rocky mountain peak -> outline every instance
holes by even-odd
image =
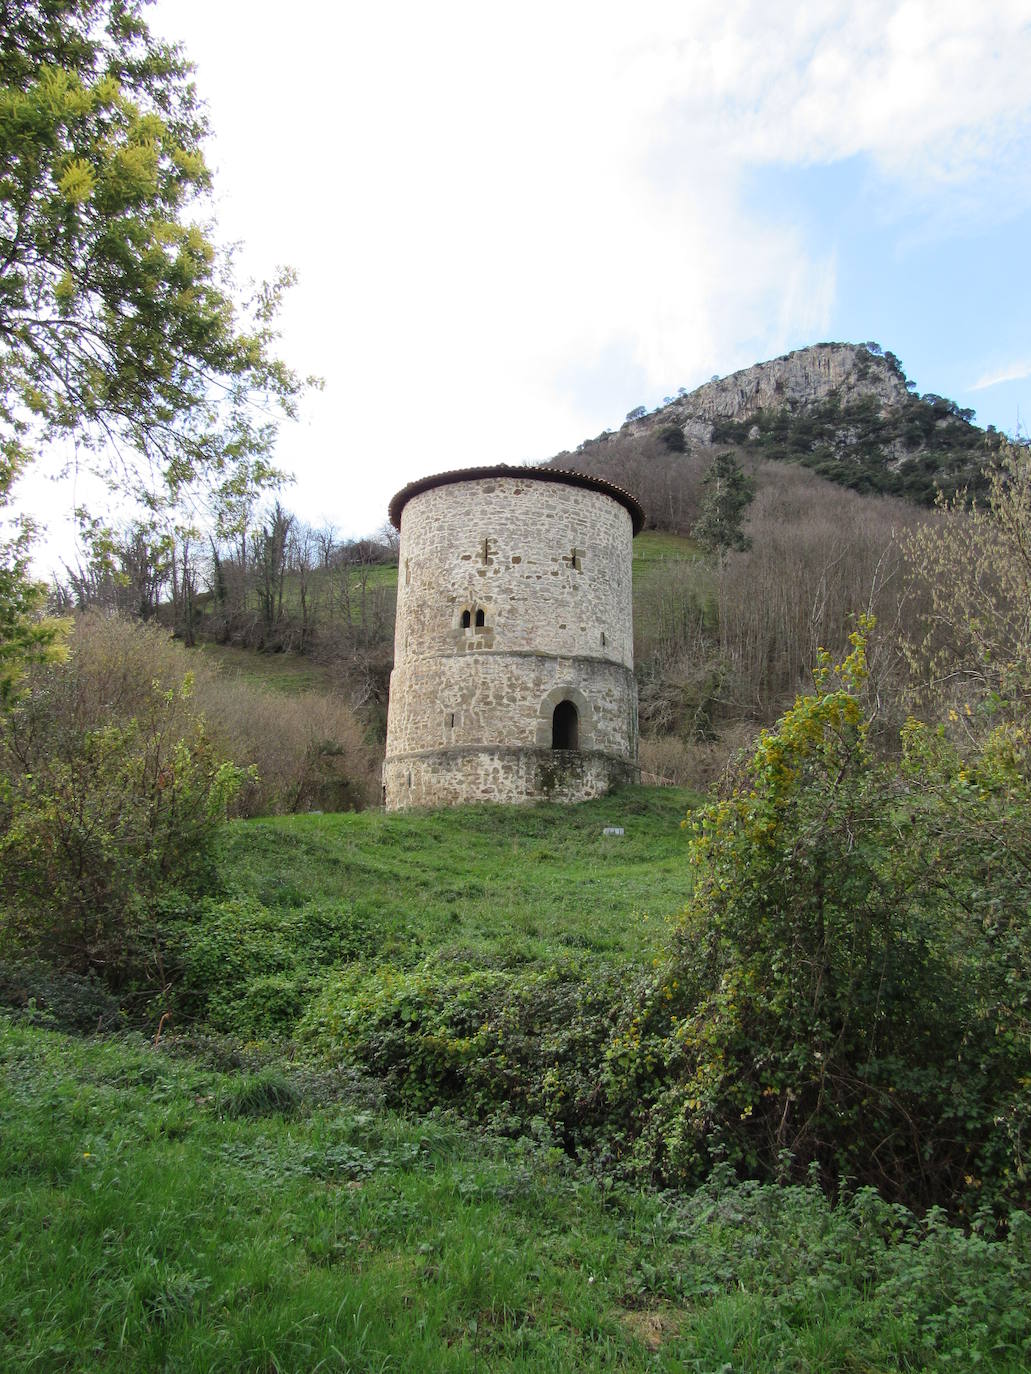
[[[897,358],[876,344],[820,343],[712,380],[691,392],[684,390],[650,413],[638,406],[617,432],[609,430],[552,460],[555,465],[605,477],[638,494],[647,511],[676,505],[675,491],[698,461],[710,462],[712,447],[731,448],[743,459],[797,462],[858,492],[896,494],[927,505],[939,495],[975,494],[985,486],[986,467],[1003,436],[975,427],[972,412],[935,393],[917,394]]]
[[[894,356],[849,343],[820,343],[713,380],[665,406],[660,413],[664,423],[681,425],[688,441],[710,443],[715,421],[743,421],[761,411],[792,410],[817,404],[834,395],[844,406],[861,398],[873,397],[885,408],[902,403],[910,397],[904,375]]]

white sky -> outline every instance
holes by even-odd
[[[1014,253],[1012,282],[1026,290],[1027,254],[1017,252],[1031,215],[1031,0],[878,0],[649,2],[379,3],[158,0],[149,13],[154,30],[183,42],[210,110],[220,236],[243,242],[242,268],[259,278],[286,262],[300,273],[284,317],[283,355],[297,370],[322,374],[326,390],[305,402],[303,423],[283,429],[279,459],[298,479],[284,500],[302,516],[352,535],[376,529],[394,490],[421,474],[469,464],[543,459],[621,421],[630,408],[813,341],[874,338],[899,353],[919,388],[953,396],[1002,428],[1014,429],[1013,395],[993,414],[994,388],[1027,385],[1031,356],[1025,319],[986,331],[986,312],[1013,317],[1013,296],[963,305],[979,318],[979,334],[960,312],[943,327],[925,300],[905,295],[930,242],[962,281],[967,253],[984,255],[984,235],[1010,229],[992,253]],[[844,223],[843,193],[863,183],[862,224]]]

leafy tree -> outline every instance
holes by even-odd
[[[965,493],[949,501],[939,499],[939,519],[911,530],[901,542],[923,613],[921,627],[905,644],[918,706],[944,715],[970,735],[1003,718],[1026,723],[1031,716],[1031,451],[1022,445],[1003,447],[989,478],[986,502],[969,510],[965,508]]]
[[[704,548],[721,556],[730,549],[744,550],[750,547],[750,540],[744,533],[742,526],[744,514],[754,495],[754,482],[743,471],[730,452],[716,454],[704,480],[704,490],[699,517],[692,530],[693,535]]]
[[[5,538],[0,533],[0,710],[10,705],[16,694],[26,670],[31,664],[61,656],[62,623],[43,615],[46,588],[31,579],[28,569],[30,543],[33,531],[31,521],[17,522]],[[0,523],[17,469],[16,460],[0,451]]]
[[[668,452],[686,453],[686,442],[682,428],[678,425],[674,424],[660,429],[657,438]]]
[[[786,1152],[800,1169],[815,1162],[831,1183],[844,1175],[912,1204],[1027,1203],[1028,1036],[1031,1031],[1031,937],[1027,921],[1031,860],[1031,738],[1025,728],[1008,723],[993,730],[965,756],[940,731],[910,720],[901,734],[899,757],[882,762],[872,749],[865,621],[852,638],[853,652],[836,668],[822,655],[815,687],[760,738],[723,795],[691,818],[693,894],[675,933],[671,955],[643,997],[636,997],[609,1052],[612,1103],[644,1126],[636,1147],[639,1158],[664,1179],[698,1179],[722,1152],[742,1173],[775,1175]]]
[[[5,487],[42,446],[69,439],[110,479],[118,478],[153,508],[207,493],[227,502],[244,489],[271,482],[276,413],[292,414],[302,384],[272,353],[276,311],[289,274],[259,288],[242,310],[234,304],[230,254],[217,248],[199,214],[212,180],[201,149],[208,127],[181,50],[153,38],[142,17],[143,0],[10,0],[0,6],[0,459]],[[33,642],[30,612],[34,597],[24,569],[24,546],[8,543],[1,557],[0,655],[12,666]]]

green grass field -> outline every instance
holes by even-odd
[[[329,667],[315,663],[312,659],[289,653],[269,654],[234,646],[204,642],[196,649],[206,660],[215,662],[230,678],[238,678],[249,685],[264,688],[290,696],[310,691],[332,692],[335,684],[335,676]]]
[[[663,563],[672,560],[688,560],[698,556],[699,550],[697,544],[688,537],[665,531],[643,531],[633,540],[633,570],[635,578],[641,574],[650,572],[656,563]]]
[[[313,815],[233,823],[225,841],[222,897],[182,917],[181,980],[208,987],[210,1019],[189,1021],[188,998],[156,1046],[153,1032],[76,1038],[51,1031],[35,1006],[0,1019],[0,1371],[107,1371],[552,1371],[607,1370],[769,1374],[911,1370],[1027,1370],[1031,1356],[1031,1223],[997,1242],[947,1226],[939,1215],[921,1221],[865,1192],[834,1207],[817,1187],[737,1184],[728,1176],[675,1196],[626,1183],[595,1154],[574,1161],[543,1122],[496,1111],[475,1125],[441,1106],[415,1114],[396,1111],[397,1083],[323,1039],[270,1039],[271,1028],[294,1025],[324,988],[377,986],[384,970],[439,969],[461,1000],[466,969],[548,993],[557,968],[590,987],[620,988],[659,955],[691,885],[681,821],[692,800],[687,793],[637,787],[579,807],[477,808],[410,814]],[[411,1047],[438,1044],[431,1026],[406,1022]],[[549,1044],[564,1030],[543,1025]]]
[[[411,814],[378,812],[293,816],[234,823],[227,836],[225,875],[230,891],[256,900],[269,909],[298,913],[311,904],[345,903],[358,919],[369,922],[377,933],[363,956],[374,961],[380,951],[409,962],[423,953],[453,947],[490,957],[517,953],[521,960],[545,961],[572,948],[614,960],[650,958],[667,933],[666,920],[683,906],[689,891],[685,835],[680,825],[694,799],[687,790],[636,787],[575,807],[470,807]],[[623,826],[623,837],[604,836],[605,827]]]
[[[409,1119],[383,1109],[365,1084],[290,1068],[241,1067],[215,1048],[183,1058],[138,1038],[75,1040],[0,1019],[0,1368],[6,1371],[261,1371],[595,1371],[788,1371],[1027,1370],[1031,1249],[1026,1233],[992,1245],[934,1222],[918,1223],[866,1194],[834,1209],[816,1188],[738,1185],[720,1179],[686,1197],[628,1190],[582,1174],[545,1139],[509,1141],[469,1130],[445,1114]]]

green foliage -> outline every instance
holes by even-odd
[[[641,787],[576,808],[465,808],[418,816],[366,813],[301,816],[229,826],[225,835],[220,867],[223,896],[162,903],[157,916],[166,977],[172,985],[164,1002],[178,1027],[199,1026],[252,1039],[295,1035],[299,1023],[338,980],[349,986],[352,964],[374,985],[381,967],[396,975],[421,967],[431,949],[430,981],[445,1000],[447,979],[458,970],[497,973],[501,996],[514,978],[561,969],[561,995],[573,998],[571,950],[580,969],[607,986],[612,973],[658,948],[666,930],[661,915],[682,898],[684,841],[677,823],[689,794]],[[603,837],[602,828],[617,820],[628,832],[617,841]],[[332,1037],[313,1037],[338,1060]],[[627,904],[637,908],[628,922]]]
[[[6,521],[5,516],[15,478],[22,462],[20,454],[5,451],[0,445],[0,712],[6,710],[16,697],[26,672],[34,664],[57,660],[61,658],[64,624],[45,615],[46,588],[30,578],[29,557],[34,528],[30,520]]]
[[[170,972],[174,972],[177,985],[173,1004],[177,1021],[201,1022],[217,1031],[260,1037],[290,1034],[327,969],[356,959],[377,944],[378,927],[349,903],[315,902],[298,907],[267,907],[250,897],[192,902],[185,909],[172,907],[163,911],[162,930]]]
[[[712,435],[713,443],[732,443],[767,458],[797,461],[825,477],[861,493],[890,493],[926,505],[933,504],[941,492],[950,497],[961,491],[980,492],[987,488],[986,451],[999,446],[1001,436],[987,437],[972,426],[970,413],[961,410],[952,402],[938,396],[910,396],[886,408],[873,395],[842,403],[836,395],[802,409],[763,410],[743,421],[717,420]]]
[[[182,51],[154,38],[144,24],[142,0],[17,0],[5,6],[0,71],[0,255],[4,268],[0,305],[0,457],[9,472],[44,445],[71,435],[108,475],[130,483],[152,504],[178,499],[196,487],[214,490],[225,504],[270,480],[276,409],[291,414],[301,384],[272,354],[276,309],[290,274],[261,289],[241,311],[233,301],[230,256],[216,248],[195,216],[212,182],[201,150],[208,128]]]
[[[0,962],[0,1007],[7,1007],[29,1024],[79,1033],[94,1033],[102,1029],[108,1031],[119,1028],[125,1020],[118,998],[106,987],[92,970],[83,975],[59,969],[42,958],[9,955]]]
[[[659,441],[668,452],[685,453],[687,447],[683,429],[677,424],[666,426],[659,430],[657,437]]]
[[[569,958],[547,967],[530,969],[491,967],[455,959],[430,958],[411,969],[357,966],[331,979],[300,1025],[299,1035],[332,1057],[339,1056],[387,1079],[401,1101],[424,1109],[440,1102],[454,1102],[479,1116],[499,1108],[525,1125],[532,1117],[545,1116],[553,1126],[583,1134],[582,1121],[597,1101],[597,1066],[612,1029],[613,1009],[621,1000],[622,977],[619,970],[596,968],[590,981],[583,979],[581,962]]]
[[[7,715],[0,736],[0,863],[6,876],[1,934],[2,948],[37,950],[59,965],[80,972],[95,969],[116,986],[149,958],[155,902],[173,888],[202,889],[213,882],[214,847],[227,807],[242,781],[241,771],[212,752],[201,722],[191,710],[190,677],[164,682],[157,677],[132,678],[141,664],[98,662],[83,645],[66,663],[39,670],[25,698]]]
[[[723,1168],[690,1194],[624,1190],[578,1172],[541,1130],[517,1142],[461,1129],[442,1113],[411,1121],[337,1097],[317,1101],[289,1064],[240,1077],[126,1038],[69,1039],[0,1021],[0,1248],[0,1366],[12,1369],[226,1371],[318,1368],[534,1371],[745,1369],[761,1374],[797,1370],[1020,1371],[1031,1361],[1031,1314],[1021,1298],[1031,1284],[1031,1225],[1018,1213],[997,1237],[982,1216],[965,1232],[934,1212],[921,1219],[862,1190],[833,1204],[813,1185],[736,1184]]]
[[[750,547],[750,540],[744,533],[742,525],[746,509],[754,497],[754,482],[744,473],[732,454],[724,452],[715,456],[704,478],[704,488],[699,517],[692,530],[692,536],[705,550],[722,555],[730,549],[744,550]]]
[[[643,1005],[627,1017],[610,1050],[609,1076],[614,1104],[632,1116],[643,1098],[651,1103],[637,1151],[639,1159],[667,1179],[700,1178],[720,1150],[743,1172],[773,1174],[784,1151],[800,1166],[816,1162],[830,1181],[844,1174],[912,1203],[1026,1199],[1027,1042],[1031,1021],[1031,936],[1026,921],[1031,865],[1031,752],[1026,731],[1009,727],[995,731],[965,760],[938,732],[911,721],[904,733],[900,761],[878,762],[868,744],[870,718],[863,706],[866,624],[861,624],[848,659],[836,669],[823,659],[813,695],[799,699],[771,733],[765,731],[728,795],[699,812],[691,827],[695,887],[672,948]]]

